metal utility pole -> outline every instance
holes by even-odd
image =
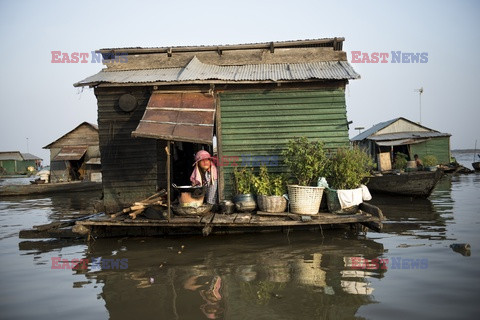
[[[423,91],[423,87],[422,87],[418,89],[413,90],[416,92],[419,92],[419,114],[420,112],[419,120],[419,124],[421,124],[422,120],[422,116],[421,101],[421,97],[424,90]]]

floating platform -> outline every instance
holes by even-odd
[[[360,208],[356,214],[341,215],[329,213],[320,213],[316,215],[301,215],[289,213],[270,213],[258,211],[253,213],[237,213],[231,214],[211,213],[201,216],[180,216],[172,215],[170,220],[164,220],[148,219],[141,216],[135,219],[125,218],[112,218],[105,216],[75,222],[72,231],[80,235],[99,237],[134,236],[148,236],[194,234],[201,234],[205,235],[214,234],[243,233],[249,232],[282,231],[296,229],[319,229],[323,227],[330,227],[343,224],[361,224],[375,231],[381,231],[382,227],[383,214],[379,208],[365,203],[360,205]]]

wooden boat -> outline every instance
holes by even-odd
[[[443,175],[443,170],[437,170],[435,171],[416,171],[401,173],[383,173],[382,175],[369,177],[367,185],[368,189],[373,193],[383,193],[395,195],[407,196],[423,198],[429,197],[438,182]]]
[[[30,195],[51,194],[55,194],[73,192],[96,191],[102,190],[102,183],[100,182],[72,181],[74,182],[52,183],[37,184],[23,185],[10,185],[0,186],[0,197],[23,196]]]
[[[474,162],[472,163],[472,167],[473,167],[475,171],[480,171],[480,162]]]

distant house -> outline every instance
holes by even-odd
[[[83,122],[75,128],[43,148],[50,149],[50,183],[79,180],[96,181],[101,180],[101,169],[99,145],[98,130],[98,126],[87,122]]]
[[[450,138],[451,134],[439,132],[421,125],[402,117],[400,117],[380,123],[363,132],[351,139],[352,144],[367,150],[368,152],[377,163],[380,170],[388,170],[395,154],[399,152],[407,154],[411,161],[416,153],[421,158],[427,155],[434,155],[440,164],[448,164],[450,161]]]
[[[5,174],[9,175],[16,174],[24,174],[28,172],[28,168],[31,167],[34,169],[38,169],[41,165],[42,159],[32,154],[28,153],[21,153],[18,151],[10,151],[6,152],[0,152],[0,174]]]
[[[203,148],[213,153],[213,142],[216,138],[219,163],[219,199],[230,199],[234,196],[233,170],[236,165],[258,167],[265,163],[271,172],[286,172],[280,156],[290,138],[305,136],[311,140],[323,141],[327,148],[334,149],[349,145],[345,95],[345,88],[349,80],[360,78],[348,62],[346,54],[342,49],[344,38],[323,39],[231,45],[151,48],[118,48],[98,50],[105,56],[107,68],[75,84],[75,87],[89,86],[94,88],[98,104],[98,119],[105,206],[108,213],[153,194],[159,188],[165,188],[167,184],[167,172],[171,172],[171,181],[179,185],[188,184],[195,152]],[[167,167],[166,146],[170,150],[172,165]],[[117,57],[124,59],[114,62]]]

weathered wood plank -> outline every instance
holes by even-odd
[[[238,213],[235,218],[234,223],[249,223],[249,222],[251,219],[251,214],[249,213]]]
[[[80,235],[73,233],[71,229],[60,229],[40,230],[31,229],[27,230],[21,230],[19,233],[19,238],[22,239],[31,239],[52,238],[76,238],[80,237]]]
[[[273,213],[261,211],[257,211],[256,214],[257,215],[271,216],[286,217],[290,214],[287,212],[277,213]]]
[[[364,202],[359,205],[359,209],[380,219],[381,220],[385,220],[385,218],[381,209],[375,206]]]
[[[201,222],[202,223],[210,223],[214,217],[215,215],[215,213],[209,213],[209,214],[202,217]]]
[[[230,215],[220,214],[216,214],[213,220],[212,219],[212,224],[217,224],[232,223],[235,221],[236,215],[234,214]]]
[[[172,216],[172,219],[169,221],[174,224],[185,223],[196,223],[200,224],[203,217],[201,216]]]

